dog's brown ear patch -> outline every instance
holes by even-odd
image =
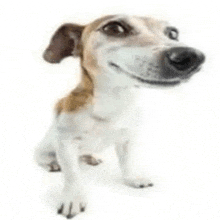
[[[58,63],[64,58],[71,55],[75,56],[79,56],[81,53],[81,48],[80,41],[82,33],[84,26],[82,26],[74,24],[64,24],[56,31],[52,38],[50,42],[50,44],[44,53],[43,56],[45,60],[51,63]]]

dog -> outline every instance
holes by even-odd
[[[98,164],[102,161],[94,157],[94,153],[98,152],[114,143],[124,182],[131,186],[139,188],[154,186],[148,178],[137,177],[132,170],[133,163],[132,153],[138,140],[136,134],[138,110],[135,104],[135,95],[136,87],[172,87],[186,81],[200,69],[205,60],[205,55],[197,49],[186,46],[178,40],[179,34],[177,28],[171,26],[168,22],[149,17],[121,15],[109,15],[98,19],[86,26],[70,23],[64,24],[56,31],[43,55],[44,59],[50,63],[59,63],[68,56],[79,57],[81,66],[82,77],[77,87],[65,97],[58,101],[55,107],[56,116],[49,130],[35,152],[35,158],[38,164],[46,168],[50,171],[62,171],[64,176],[64,186],[58,209],[58,213],[70,218],[85,210],[87,202],[79,166],[80,160],[92,165]]]

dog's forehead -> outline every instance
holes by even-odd
[[[93,31],[97,30],[100,27],[106,24],[111,21],[123,20],[128,23],[134,27],[139,29],[140,30],[162,30],[165,28],[164,27],[168,26],[168,22],[151,17],[132,16],[124,15],[109,15],[100,18],[87,25],[83,33],[83,41],[86,41]]]
[[[139,17],[139,19],[143,22],[145,26],[152,30],[154,29],[155,30],[164,30],[165,27],[169,26],[169,23],[168,22],[164,20],[160,20],[155,18],[149,17]]]

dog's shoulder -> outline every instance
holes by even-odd
[[[55,107],[55,110],[58,115],[62,112],[70,113],[71,112],[76,112],[82,109],[85,109],[88,105],[92,104],[93,100],[93,95],[94,91],[93,83],[87,72],[83,69],[82,72],[82,77],[81,81],[77,87],[65,97],[58,101],[58,102]]]
[[[56,105],[55,108],[55,109],[58,115],[59,114],[62,112],[75,112],[87,107],[88,105],[92,103],[92,101],[93,95],[90,90],[85,89],[87,88],[82,88],[79,86],[76,88],[65,97],[59,100]]]

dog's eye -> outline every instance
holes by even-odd
[[[103,32],[108,35],[113,36],[125,36],[129,32],[121,23],[117,22],[111,22],[109,23],[102,28]]]
[[[170,39],[174,40],[178,40],[178,38],[179,34],[177,29],[172,27],[169,27],[168,29],[167,27],[166,34]]]

